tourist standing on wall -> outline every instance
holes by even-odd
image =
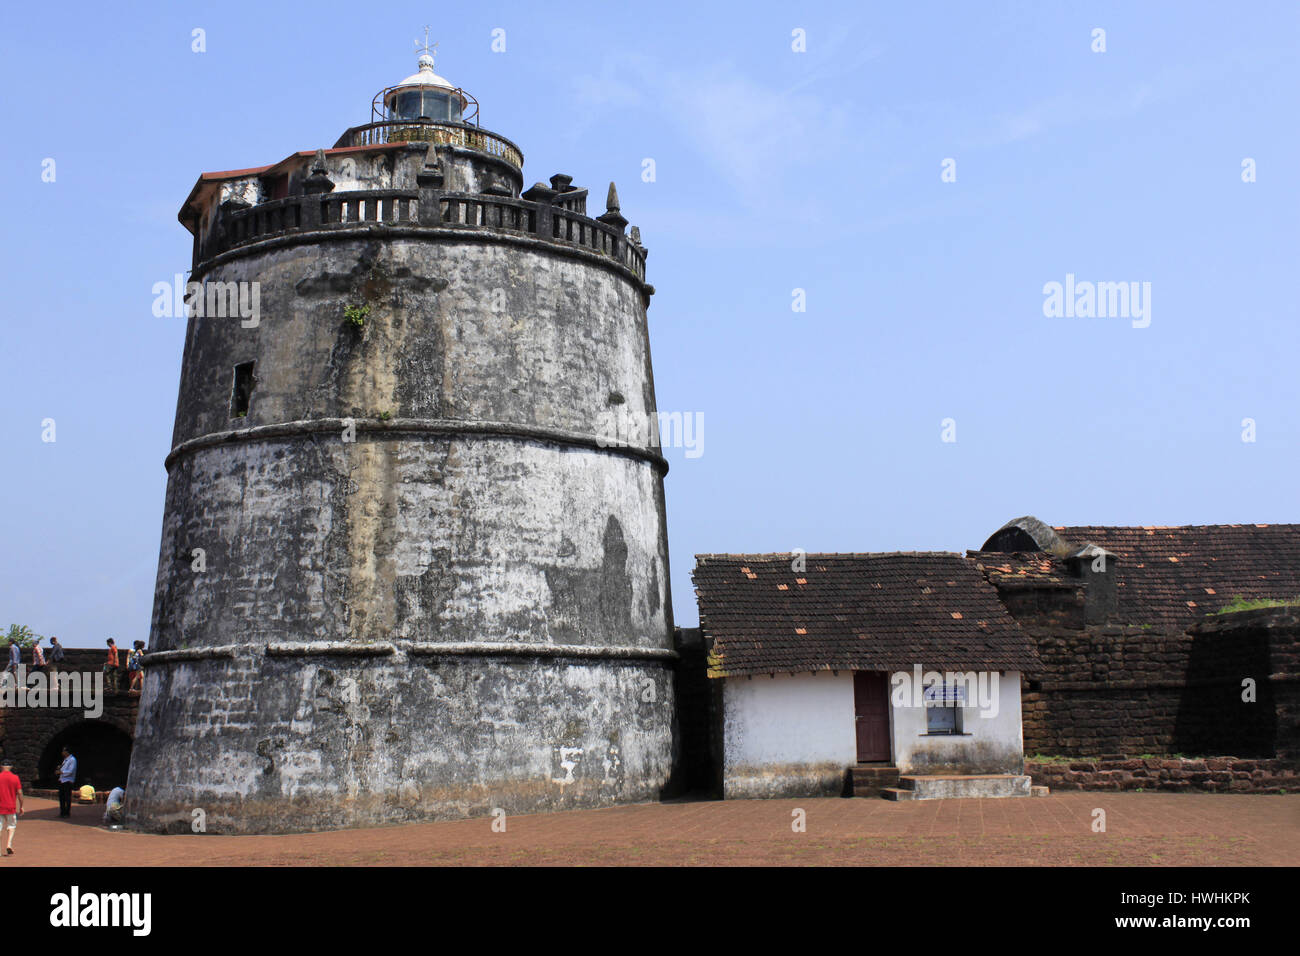
[[[59,642],[57,637],[50,637],[51,644],[49,672],[52,680],[57,675],[64,659],[64,648]]]
[[[63,761],[60,768],[58,786],[60,809],[60,817],[71,817],[72,792],[77,772],[77,761],[65,745],[62,750]]]
[[[142,692],[143,676],[144,641],[136,640],[128,659],[128,668],[130,675],[128,694],[138,695]]]
[[[5,855],[13,855],[14,851],[12,846],[16,828],[17,817],[23,814],[23,798],[21,784],[17,775],[12,772],[12,762],[6,759],[0,762],[0,824],[7,832]]]
[[[106,676],[107,689],[109,693],[116,693],[118,689],[118,675],[119,661],[118,650],[113,639],[109,638],[107,642],[108,649],[106,662],[103,669]]]
[[[46,659],[43,650],[40,645],[41,637],[36,637],[32,645],[32,663],[33,671],[42,672],[46,672]]]
[[[5,670],[6,677],[5,682],[7,683],[9,679],[8,675],[12,674],[16,684],[17,680],[17,670],[21,663],[21,649],[16,640],[11,639],[9,646],[9,657],[7,666]]]

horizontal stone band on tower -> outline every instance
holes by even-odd
[[[626,660],[675,661],[680,657],[675,650],[654,647],[547,644],[532,642],[463,642],[449,643],[316,641],[299,644],[281,643],[238,645],[159,652],[148,656],[148,666],[190,663],[205,660],[233,659],[240,650],[251,650],[254,654],[263,649],[267,657],[341,656],[346,657],[390,657],[401,651],[409,656],[424,657],[509,657]]]
[[[551,645],[528,642],[467,642],[451,644],[424,643],[407,645],[405,649],[408,654],[418,656],[507,656],[565,658],[589,658],[639,660],[677,660],[679,655],[676,651],[666,648],[623,646]]]
[[[184,648],[175,650],[150,652],[147,656],[148,666],[154,666],[219,659],[234,659],[239,645],[221,645],[217,646],[196,648]]]
[[[201,449],[222,445],[264,441],[307,434],[329,433],[340,435],[350,426],[358,434],[375,433],[390,436],[405,434],[460,436],[488,436],[592,449],[647,462],[665,475],[669,468],[668,462],[655,448],[632,446],[615,438],[596,436],[560,429],[499,422],[445,419],[392,419],[386,420],[327,418],[274,424],[201,435],[175,446],[164,460],[168,471],[178,459]]]
[[[652,647],[552,644],[522,641],[506,642],[381,642],[362,644],[351,642],[328,641],[299,644],[291,643],[274,643],[266,645],[266,655],[272,657],[330,655],[355,656],[391,656],[400,650],[410,656],[508,656],[554,658],[587,658],[637,660],[676,660],[679,656],[675,650]]]
[[[394,190],[389,189],[292,196],[241,209],[221,211],[207,242],[203,244],[198,257],[200,263],[241,247],[274,237],[325,230],[349,230],[380,224],[393,226],[499,230],[577,246],[606,257],[627,270],[638,282],[644,282],[646,252],[617,228],[548,203],[479,194],[453,193],[416,189]]]

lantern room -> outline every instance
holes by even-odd
[[[385,122],[438,123],[462,124],[475,121],[479,106],[473,98],[434,71],[434,57],[426,51],[418,58],[418,71],[394,86],[386,89],[376,96],[373,108],[377,120]]]

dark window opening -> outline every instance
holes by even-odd
[[[231,400],[231,418],[241,418],[247,416],[250,407],[251,395],[255,382],[253,373],[254,365],[253,361],[234,366],[234,381]]]
[[[289,180],[288,174],[275,175],[277,176],[261,177],[264,199],[270,201],[286,198],[288,194]]]

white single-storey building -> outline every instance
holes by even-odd
[[[1039,668],[1035,650],[972,561],[952,553],[798,554],[700,555],[694,573],[713,702],[714,757],[724,798],[882,793],[900,799],[969,795],[1029,795],[1028,777],[1024,777],[1020,699],[1021,673]]]

